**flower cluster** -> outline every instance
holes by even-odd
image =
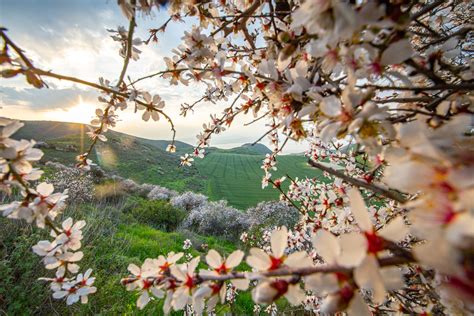
[[[0,150],[1,190],[13,196],[21,196],[22,200],[9,203],[0,206],[0,211],[8,218],[25,220],[29,223],[34,223],[40,228],[50,227],[52,241],[45,240],[39,241],[33,248],[33,252],[42,257],[46,270],[56,270],[55,278],[40,278],[49,282],[54,298],[59,299],[65,298],[68,305],[76,303],[80,299],[82,303],[87,303],[89,294],[95,293],[96,289],[93,285],[94,279],[91,275],[92,270],[87,270],[84,274],[80,273],[77,263],[84,256],[81,251],[82,229],[86,223],[82,221],[73,222],[72,218],[65,219],[60,227],[53,222],[64,209],[67,196],[67,189],[62,193],[54,193],[54,185],[43,182],[32,188],[30,181],[39,180],[42,174],[40,170],[33,168],[32,163],[39,160],[43,154],[39,149],[33,148],[34,141],[16,140],[9,138],[24,124],[17,121],[5,119],[0,119]]]
[[[164,2],[156,0],[142,1],[123,0],[118,3],[131,25],[113,32],[113,38],[120,43],[124,65],[116,83],[101,79],[99,84],[73,79],[103,92],[90,135],[93,145],[78,157],[79,165],[87,168],[92,163],[88,158],[98,140],[105,141],[103,133],[117,123],[116,112],[133,105],[145,121],[167,119],[175,135],[174,124],[163,110],[164,100],[140,88],[139,82],[159,75],[172,85],[203,86],[206,91],[198,101],[181,106],[183,117],[203,102],[223,104],[221,113],[212,114],[199,135],[193,153],[181,156],[181,166],[191,166],[196,157],[203,158],[213,136],[225,132],[238,116],[253,115],[251,124],[265,119],[268,128],[262,137],[269,136],[273,151],[263,159],[263,187],[272,184],[281,194],[281,199],[298,210],[301,215],[299,223],[289,231],[285,228],[267,231],[245,259],[254,270],[245,272],[232,271],[245,256],[239,251],[224,259],[211,249],[205,259],[210,270],[196,272],[199,257],[177,264],[182,255],[169,254],[168,258],[148,259],[142,267],[130,266],[132,276],[124,280],[128,288],[140,290],[139,308],[148,303],[151,295],[165,298],[165,312],[184,309],[200,313],[227,299],[228,282],[253,281],[252,297],[256,303],[267,304],[268,313],[276,313],[275,300],[285,297],[292,305],[305,304],[305,309],[320,313],[347,312],[360,315],[376,311],[422,313],[435,309],[455,314],[473,312],[473,201],[472,121],[474,112],[471,9],[469,1],[297,1],[169,1],[170,19],[161,27],[150,31],[153,39],[170,22],[190,18],[196,25],[185,31],[181,44],[165,59],[166,69],[124,83],[129,61],[139,57],[134,34],[136,13],[150,14]],[[52,193],[51,185],[41,183],[35,190],[26,184],[39,178],[40,172],[30,165],[42,156],[31,141],[13,141],[9,137],[20,125],[2,119],[0,137],[2,190],[9,192],[12,186],[19,187],[24,199],[1,207],[6,216],[34,221],[40,226],[49,225],[63,207],[64,195]],[[28,83],[38,88],[45,86],[44,77],[68,80],[72,78],[36,68],[19,47],[0,29],[4,45],[0,57],[2,78],[25,74]],[[271,178],[279,155],[289,140],[309,142],[308,165],[321,170],[321,176],[313,179]],[[288,192],[283,192],[282,183],[290,183]],[[176,152],[172,141],[167,150]]]

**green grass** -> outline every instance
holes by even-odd
[[[136,307],[137,293],[127,291],[120,283],[120,279],[128,275],[127,267],[131,262],[139,265],[147,258],[155,258],[159,255],[166,255],[169,251],[180,252],[185,239],[192,239],[193,247],[190,251],[193,256],[201,256],[202,261],[208,250],[203,247],[203,243],[223,254],[227,255],[236,249],[236,245],[218,238],[202,236],[186,232],[164,232],[138,222],[131,216],[123,200],[113,204],[102,203],[76,206],[71,206],[65,215],[86,220],[87,224],[84,230],[83,251],[84,257],[80,264],[83,269],[92,268],[96,280],[95,285],[98,289],[97,293],[90,296],[90,303],[86,305],[77,304],[69,307],[63,302],[50,298],[51,293],[46,284],[36,279],[40,276],[52,276],[52,272],[45,269],[39,259],[30,248],[40,240],[48,238],[47,231],[34,228],[21,222],[0,218],[0,275],[0,313],[7,315],[53,314],[96,315],[162,315],[162,301],[153,301],[141,312]],[[254,306],[248,293],[238,296],[237,302],[232,306],[223,306],[220,315],[231,310],[238,315],[250,315]]]
[[[205,159],[200,160],[196,160],[196,166],[200,173],[206,175],[208,181],[206,194],[212,199],[224,199],[228,201],[230,205],[243,209],[256,205],[258,202],[278,199],[279,195],[278,191],[270,186],[264,189],[261,188],[261,180],[264,174],[263,170],[260,167],[264,157],[259,155],[232,154],[217,152],[210,152]],[[308,166],[304,157],[292,155],[278,157],[277,171],[272,171],[273,178],[289,175],[293,178],[318,177],[323,173]],[[289,181],[285,181],[283,187],[286,191]]]

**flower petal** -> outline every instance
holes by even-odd
[[[271,241],[271,246],[272,252],[274,257],[278,258],[282,257],[287,246],[287,242],[288,234],[286,227],[282,227],[281,229],[278,229],[272,232],[270,243]]]
[[[213,249],[211,249],[208,253],[206,257],[206,261],[209,266],[215,269],[219,268],[222,264],[222,258],[220,254],[216,251]]]
[[[300,252],[295,252],[289,255],[284,262],[284,264],[290,267],[295,268],[309,267],[312,266],[312,261],[309,257],[306,252],[302,251],[298,251]]]
[[[299,283],[295,284],[291,284],[288,286],[288,290],[286,294],[284,295],[285,297],[291,305],[296,306],[300,304],[305,299],[306,295],[304,290],[300,288]]]
[[[271,260],[269,256],[262,250],[258,248],[254,248],[250,249],[250,256],[248,256],[246,260],[249,265],[253,268],[257,270],[267,270],[271,265]]]
[[[395,242],[399,242],[403,240],[408,234],[409,229],[408,228],[405,224],[402,216],[398,216],[390,222],[376,233],[385,239]]]
[[[368,211],[366,205],[362,196],[358,189],[353,188],[349,191],[348,196],[349,196],[350,204],[351,211],[355,218],[359,227],[364,231],[370,232],[373,231],[373,225],[370,219]]]
[[[319,229],[313,238],[312,242],[313,246],[316,251],[318,255],[320,255],[327,264],[335,264],[337,259],[341,252],[339,244],[337,238],[331,233],[323,229]]]
[[[239,265],[241,262],[244,256],[244,252],[240,250],[237,250],[232,253],[229,256],[226,260],[225,265],[226,263],[226,267],[231,268],[233,268]]]
[[[341,247],[341,255],[337,261],[341,265],[348,267],[356,266],[363,260],[367,253],[367,241],[365,237],[358,233],[352,232],[353,233],[344,234],[339,237],[339,243]]]
[[[376,257],[373,255],[368,255],[362,262],[354,271],[354,279],[359,286],[364,289],[371,290],[373,296],[373,300],[375,304],[380,304],[384,301],[386,293],[385,287],[380,272],[378,263]]]

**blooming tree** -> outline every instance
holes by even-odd
[[[279,0],[191,1],[119,0],[118,4],[130,23],[111,32],[113,40],[119,43],[124,67],[115,81],[100,78],[97,83],[37,68],[22,49],[1,29],[3,48],[0,56],[2,78],[24,75],[28,83],[38,88],[47,87],[49,79],[67,80],[97,89],[102,93],[90,135],[92,142],[90,148],[78,156],[78,167],[87,169],[92,163],[89,156],[97,141],[106,141],[104,133],[116,124],[118,113],[131,105],[140,112],[144,121],[167,120],[174,138],[167,150],[175,152],[173,120],[166,113],[165,100],[140,88],[141,81],[160,76],[174,85],[202,84],[206,89],[203,96],[191,104],[181,104],[181,115],[185,116],[206,102],[227,102],[228,106],[204,124],[195,149],[180,159],[184,167],[203,157],[213,135],[225,132],[237,116],[253,114],[253,122],[266,119],[268,128],[262,137],[269,137],[274,151],[263,160],[263,187],[270,185],[281,192],[281,199],[299,210],[302,218],[294,228],[280,227],[267,233],[262,241],[247,254],[237,250],[226,258],[212,249],[203,260],[207,269],[197,269],[201,259],[174,253],[145,261],[141,267],[130,265],[130,275],[122,280],[127,289],[140,292],[137,306],[142,309],[153,296],[164,299],[164,312],[185,309],[201,314],[228,300],[230,292],[251,290],[254,303],[270,305],[268,311],[275,311],[274,301],[284,297],[290,304],[321,313],[345,312],[357,315],[375,313],[427,313],[432,311],[457,314],[474,312],[474,226],[473,211],[474,191],[474,158],[472,137],[474,72],[471,17],[472,5],[469,1],[453,0],[350,1],[320,0],[293,1]],[[81,229],[86,223],[67,219],[61,224],[54,222],[64,206],[66,193],[54,193],[51,184],[41,183],[35,188],[29,183],[42,174],[30,164],[42,157],[32,141],[16,141],[9,138],[22,124],[3,118],[0,122],[1,189],[20,193],[20,200],[1,206],[2,214],[13,219],[23,219],[51,229],[52,241],[41,241],[32,249],[43,258],[47,269],[56,269],[56,278],[48,278],[55,298],[65,298],[71,304],[95,292],[90,270],[79,274]],[[181,44],[165,60],[167,69],[125,82],[129,64],[140,57],[139,45],[153,45],[169,24],[186,18],[195,25],[183,35]],[[323,171],[324,178],[273,178],[271,173],[278,168],[278,156],[289,140],[309,140],[308,164]],[[165,5],[171,16],[144,40],[134,37],[137,13],[148,14],[155,9],[163,10]],[[240,271],[239,264],[245,260],[250,267],[250,271]],[[287,193],[282,186],[284,181],[290,184]]]

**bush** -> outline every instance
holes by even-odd
[[[236,209],[228,206],[226,201],[219,201],[217,202],[210,202],[204,203],[200,206],[191,210],[185,221],[183,223],[182,228],[204,235],[211,235],[235,241],[238,240],[241,233],[249,228],[250,224],[247,215]]]
[[[186,213],[184,210],[173,207],[170,203],[162,200],[140,200],[135,207],[132,208],[130,213],[133,218],[139,222],[153,227],[159,229],[167,231],[175,231],[185,217]]]
[[[147,198],[151,200],[169,200],[177,195],[177,192],[157,185],[155,185],[152,190],[148,193]]]
[[[47,162],[47,166],[56,170],[44,179],[47,182],[53,184],[56,191],[62,191],[68,190],[68,203],[81,203],[90,202],[94,198],[95,190],[94,178],[90,173],[84,172],[76,168],[71,168],[58,163]]]
[[[171,199],[171,203],[174,207],[178,207],[183,209],[189,212],[190,211],[203,205],[207,202],[208,198],[208,197],[203,195],[188,191],[178,196],[174,197]]]
[[[293,227],[298,221],[300,217],[299,211],[294,207],[288,205],[284,202],[278,201],[267,201],[259,203],[255,208],[249,208],[246,212],[249,218],[251,226],[262,226],[267,227],[278,226],[285,226],[289,228]]]

